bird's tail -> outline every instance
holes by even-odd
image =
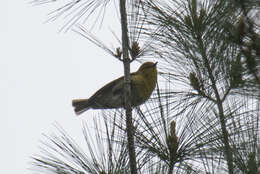
[[[76,99],[72,100],[72,105],[74,108],[75,113],[78,115],[79,115],[86,111],[90,108],[90,102],[89,104],[88,99]]]

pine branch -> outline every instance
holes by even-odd
[[[205,51],[206,49],[203,43],[202,39],[198,34],[197,38],[198,40],[198,44],[201,51],[203,61],[208,72],[210,81],[211,81],[215,96],[218,109],[218,115],[220,119],[223,137],[223,141],[225,145],[225,152],[228,165],[229,173],[229,174],[233,174],[234,169],[233,168],[233,156],[231,148],[229,142],[229,135],[226,127],[225,118],[223,107],[223,103],[219,94],[219,91],[216,85],[216,81],[217,81],[214,76],[212,70],[212,68],[209,63],[208,58]]]
[[[124,70],[124,95],[124,99],[126,118],[126,127],[128,142],[129,157],[130,161],[131,174],[137,174],[136,159],[135,149],[134,142],[134,132],[132,120],[132,115],[131,94],[131,88],[130,83],[131,85],[130,72],[130,62],[128,50],[129,46],[128,30],[127,23],[126,1],[127,0],[120,0],[120,9],[121,19],[122,39],[122,43]]]

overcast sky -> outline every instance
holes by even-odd
[[[0,43],[1,47],[0,75],[1,80],[0,84],[1,124],[1,169],[2,173],[12,173],[26,174],[33,173],[28,169],[31,155],[39,153],[39,140],[43,139],[42,133],[50,134],[55,129],[53,125],[56,121],[75,139],[81,139],[82,120],[87,120],[91,126],[93,116],[97,115],[97,111],[89,111],[85,113],[80,117],[76,117],[71,106],[71,100],[74,98],[87,98],[105,84],[123,74],[123,64],[81,36],[73,32],[69,32],[65,34],[58,32],[59,28],[57,23],[50,23],[44,24],[44,21],[49,18],[45,15],[51,10],[45,7],[32,7],[26,0],[3,0],[0,5],[0,33],[1,39]],[[113,40],[111,29],[117,32],[120,28],[115,21],[115,16],[108,12],[105,20],[108,21],[104,25],[102,30],[95,30],[99,38],[107,43],[109,47],[117,47],[118,43]],[[132,63],[132,71],[134,71],[139,67],[139,63]]]

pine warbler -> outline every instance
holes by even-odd
[[[74,108],[76,114],[78,115],[91,108],[94,109],[106,109],[119,108],[124,107],[124,77],[121,77],[109,83],[100,89],[93,95],[88,99],[76,99],[72,100],[72,105]],[[149,62],[145,62],[147,63],[142,64],[138,70],[130,75],[131,77],[131,103],[133,107],[138,106],[142,104],[149,98],[153,91],[155,87],[157,80],[157,69],[156,67],[157,63]]]

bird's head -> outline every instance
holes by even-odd
[[[144,76],[151,77],[151,76],[157,79],[157,66],[156,68],[157,62],[153,63],[154,62],[146,62],[144,63],[140,66],[140,67],[137,72],[143,74]]]

